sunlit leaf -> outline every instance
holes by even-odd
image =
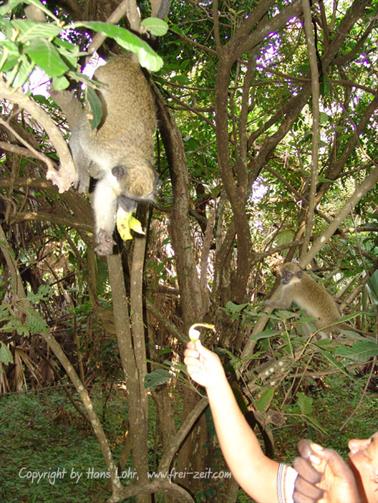
[[[163,65],[163,61],[159,55],[145,42],[129,31],[123,28],[108,23],[98,22],[86,22],[84,23],[75,23],[76,27],[84,26],[94,31],[99,32],[115,40],[119,45],[127,50],[136,54],[141,65],[150,71],[158,71]]]
[[[54,77],[52,80],[52,86],[54,90],[58,91],[67,89],[70,83],[69,83],[68,79],[64,76],[57,76],[59,77]]]
[[[2,342],[0,342],[0,362],[6,365],[10,364],[8,363],[13,363],[13,358],[12,354],[7,345],[6,345]]]
[[[262,413],[267,411],[270,405],[273,398],[274,394],[275,391],[273,387],[269,387],[265,389],[264,389],[261,394],[259,398],[256,400],[254,404],[257,410]]]
[[[368,361],[372,357],[378,356],[378,345],[375,341],[371,340],[363,340],[357,342],[350,347],[344,346],[338,347],[335,352],[336,355],[355,361],[360,362],[364,362]]]
[[[25,55],[23,55],[19,58],[18,63],[18,70],[12,82],[12,85],[14,88],[18,88],[25,84],[25,83],[29,77],[32,71],[35,66],[34,62],[29,62]]]
[[[166,34],[168,30],[168,24],[163,20],[159,18],[153,17],[147,17],[149,18],[145,18],[142,22],[141,25],[153,35],[156,36],[162,36]]]
[[[59,76],[65,73],[69,68],[63,60],[54,45],[46,40],[33,40],[25,50],[25,52],[30,57],[32,61],[45,71],[48,76],[53,77]]]
[[[20,4],[24,3],[24,1],[22,0],[9,0],[9,1],[4,4],[6,5],[1,6],[0,9],[0,15],[3,15],[11,11]]]
[[[30,20],[21,19],[17,19],[12,21],[12,25],[16,30],[20,32],[22,36],[19,37],[21,41],[26,42],[33,39],[42,39],[47,38],[47,39],[56,37],[60,32],[63,29],[55,24],[35,22]]]
[[[256,341],[263,339],[269,339],[276,336],[280,335],[283,333],[281,331],[271,330],[267,330],[258,333],[250,337],[251,340]]]
[[[313,409],[313,399],[310,397],[306,396],[303,392],[299,392],[298,394],[297,403],[302,413],[303,414],[307,416],[311,416]]]

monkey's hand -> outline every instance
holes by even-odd
[[[112,254],[113,252],[113,247],[115,244],[114,239],[113,241],[112,235],[103,229],[100,229],[97,234],[96,237],[96,242],[95,251],[98,255],[103,256],[107,256]]]
[[[224,370],[220,360],[216,354],[202,346],[201,342],[199,340],[196,342],[189,342],[184,353],[184,362],[187,367],[187,371],[192,379],[199,384],[207,388],[215,386],[219,383],[220,379],[224,378]]]

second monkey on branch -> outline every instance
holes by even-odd
[[[95,223],[95,251],[100,255],[111,255],[114,244],[113,235],[118,211],[122,209],[128,212],[135,210],[138,201],[153,201],[157,183],[157,176],[153,167],[154,147],[154,134],[156,127],[156,113],[154,100],[150,86],[134,56],[126,54],[111,57],[107,63],[96,70],[94,78],[102,84],[99,93],[103,108],[103,119],[98,129],[92,129],[88,111],[70,91],[54,92],[50,94],[65,114],[71,133],[70,146],[74,162],[78,171],[80,191],[88,190],[90,176],[97,179],[93,200]]]
[[[310,316],[314,318],[315,325],[322,337],[325,337],[337,329],[348,330],[358,330],[340,321],[341,315],[338,306],[333,298],[323,286],[314,280],[295,263],[290,262],[281,265],[278,269],[279,274],[281,278],[279,289],[275,300],[266,302],[267,307],[282,309],[289,309],[293,302],[306,312]]]

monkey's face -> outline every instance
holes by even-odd
[[[300,282],[303,276],[303,271],[296,264],[290,263],[286,263],[288,264],[285,264],[280,268],[279,273],[281,277],[281,283],[284,285],[292,284],[296,282]]]
[[[118,165],[112,168],[112,174],[115,178],[119,187],[119,193],[135,200],[153,200],[158,180],[156,173],[150,164],[146,163],[145,165],[140,165],[137,167],[127,167],[123,165]]]

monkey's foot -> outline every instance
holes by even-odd
[[[100,229],[97,234],[96,238],[96,242],[95,251],[98,255],[103,256],[107,256],[112,254],[113,252],[113,247],[115,244],[114,239],[113,241],[112,235],[103,229]]]

